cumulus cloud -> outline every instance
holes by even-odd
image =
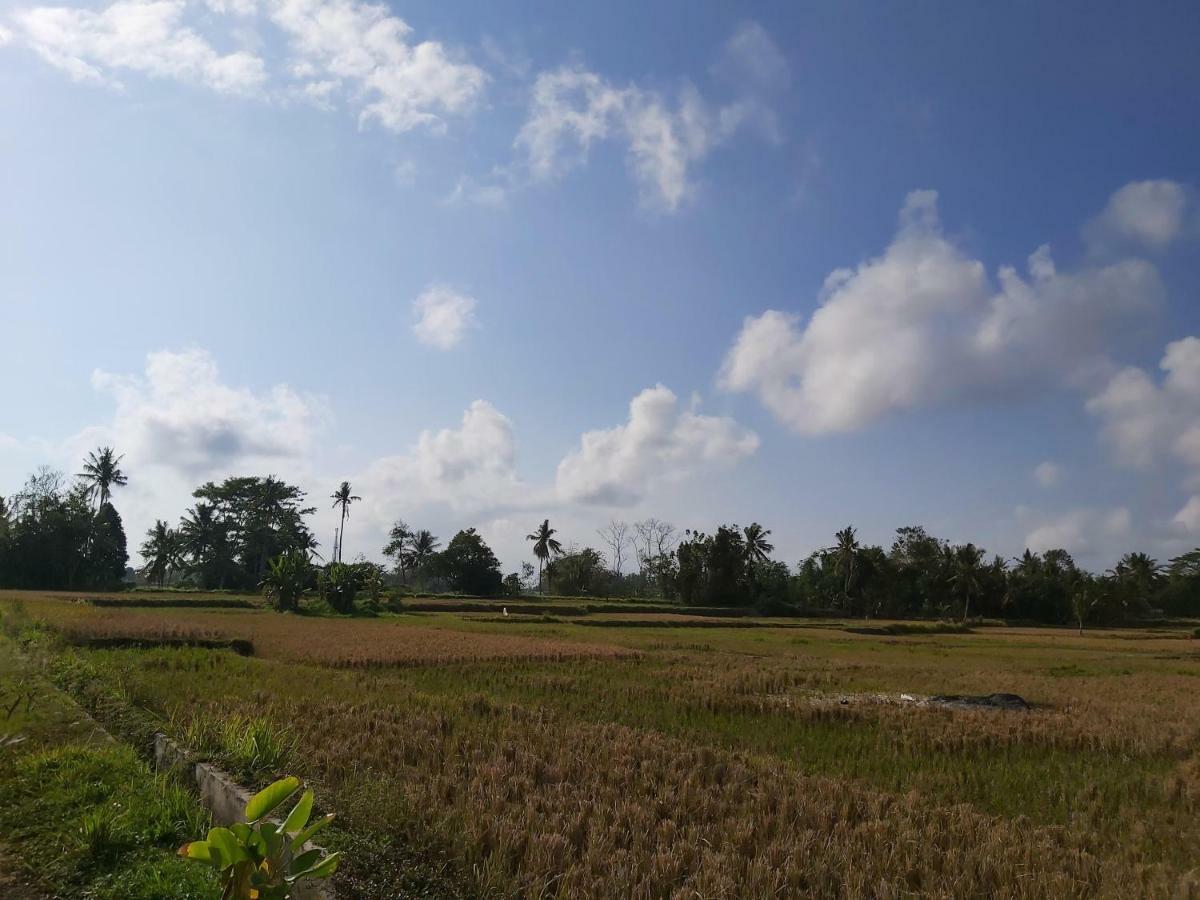
[[[175,470],[194,480],[248,465],[262,465],[303,456],[311,450],[312,439],[325,414],[321,401],[301,395],[282,384],[261,392],[226,384],[220,376],[215,360],[202,350],[178,352],[164,351],[148,354],[144,375],[134,376],[95,371],[91,382],[98,391],[111,395],[117,405],[111,423],[99,429],[126,453],[131,463]]]
[[[787,80],[787,64],[764,29],[751,22],[740,27],[725,48],[715,69],[730,74],[740,90],[732,101],[722,105],[709,103],[691,83],[685,83],[674,98],[635,84],[618,85],[576,64],[540,73],[535,80],[527,118],[514,142],[533,181],[550,181],[585,163],[593,146],[609,140],[623,145],[644,206],[670,212],[678,210],[695,192],[693,169],[741,128],[754,128],[770,141],[778,141],[778,127],[772,110],[761,98],[761,88],[768,82],[777,85]]]
[[[422,126],[439,132],[445,128],[444,115],[466,112],[479,97],[488,78],[482,69],[456,55],[439,41],[413,41],[413,29],[384,6],[352,0],[269,0],[268,17],[289,37],[292,54],[292,74],[299,80],[302,91],[327,103],[334,94],[343,95],[359,108],[360,123],[375,121],[393,132],[403,132]]]
[[[676,210],[693,189],[688,168],[703,158],[723,135],[719,117],[713,117],[694,88],[684,88],[677,105],[635,86],[617,87],[595,73],[574,66],[541,73],[535,82],[529,115],[517,137],[516,146],[523,152],[534,180],[552,180],[585,161],[593,144],[609,139],[621,140],[627,147],[628,164],[640,186],[644,203],[671,211]]]
[[[1182,464],[1200,476],[1200,338],[1188,337],[1168,344],[1159,367],[1164,374],[1160,382],[1142,368],[1128,367],[1117,372],[1105,386],[1087,401],[1087,410],[1100,419],[1102,435],[1121,464],[1136,468],[1146,468],[1165,458]]]
[[[886,415],[1054,378],[1077,381],[1101,364],[1109,342],[1160,304],[1162,288],[1155,266],[1137,259],[1069,273],[1059,271],[1045,245],[1030,256],[1024,277],[1012,266],[1001,267],[994,285],[981,261],[970,257],[942,232],[935,191],[910,192],[901,211],[898,233],[881,256],[832,272],[825,281],[816,310],[805,323],[799,314],[774,309],[746,319],[720,370],[719,383],[729,391],[752,392],[783,422],[800,433],[817,434],[855,430]]]
[[[343,102],[358,112],[360,124],[375,122],[398,134],[421,126],[437,133],[445,129],[445,116],[468,112],[482,92],[488,78],[484,71],[438,41],[416,41],[411,27],[381,4],[344,0],[206,0],[211,15],[186,24],[187,0],[120,0],[98,11],[69,7],[37,7],[18,13],[15,18],[23,39],[47,62],[67,72],[73,79],[119,87],[117,72],[125,71],[205,85],[221,92],[299,97],[328,110]],[[284,34],[286,51],[277,69],[291,77],[285,90],[278,79],[270,92],[265,60],[245,49],[223,54],[195,29],[233,18],[227,37],[245,34],[245,21],[271,23]]]
[[[186,7],[184,0],[121,0],[99,11],[70,7],[39,7],[18,12],[14,18],[24,40],[46,62],[66,72],[73,80],[121,87],[113,73],[121,70],[203,85],[223,93],[246,94],[257,92],[266,79],[264,61],[256,55],[241,49],[224,55],[182,21]]]
[[[519,481],[516,471],[516,440],[513,422],[487,401],[475,400],[465,412],[458,427],[423,431],[407,453],[381,458],[372,463],[360,478],[364,485],[363,496],[374,498],[367,503],[390,506],[389,500],[402,503],[408,507],[442,503],[454,509],[476,511],[506,508],[529,496],[531,490]]]
[[[12,31],[0,24],[0,48],[8,44],[12,41],[13,36]]]
[[[567,455],[558,466],[556,481],[558,495],[563,499],[615,505],[625,505],[638,501],[655,480],[682,478],[705,466],[732,463],[755,452],[759,444],[758,437],[729,418],[704,415],[691,410],[680,410],[676,395],[661,384],[640,392],[630,403],[628,422],[615,427],[587,432],[581,438],[580,447]]]
[[[1161,179],[1132,182],[1114,192],[1103,211],[1085,226],[1083,235],[1094,251],[1105,252],[1113,246],[1134,243],[1154,249],[1162,249],[1179,237],[1183,230],[1189,201],[1188,193],[1182,185],[1170,180]]]
[[[1039,485],[1046,488],[1054,487],[1060,482],[1062,473],[1061,466],[1051,461],[1044,461],[1035,467],[1034,472],[1034,476]]]
[[[1106,510],[1086,508],[1073,510],[1044,521],[1028,533],[1025,540],[1025,546],[1033,552],[1042,553],[1052,549],[1063,549],[1073,554],[1087,554],[1093,556],[1112,555],[1119,541],[1130,533],[1131,525],[1131,513],[1126,507],[1117,507]]]
[[[476,299],[445,285],[432,285],[413,301],[415,319],[413,330],[418,340],[427,345],[443,350],[451,349],[460,343],[468,331],[479,326],[475,315]]]

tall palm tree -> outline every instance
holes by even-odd
[[[111,489],[115,486],[126,486],[127,478],[118,466],[124,455],[117,456],[112,447],[106,446],[90,452],[83,465],[83,470],[76,476],[87,484],[88,497],[96,500],[97,510],[111,499]]]
[[[774,551],[774,546],[765,539],[772,533],[769,529],[764,529],[759,523],[753,523],[743,529],[747,559],[751,562],[765,562],[770,553]]]
[[[428,529],[421,529],[414,532],[410,537],[408,551],[409,567],[416,573],[420,573],[421,569],[434,555],[440,546],[440,542]],[[419,583],[423,579],[418,579]]]
[[[224,587],[226,577],[235,565],[234,547],[229,539],[229,527],[218,515],[216,509],[212,504],[200,502],[186,513],[179,527],[180,548],[190,559],[189,568],[200,571],[205,587]]]
[[[983,583],[981,561],[984,553],[983,549],[969,543],[958,548],[956,553],[953,573],[949,580],[954,583],[962,594],[964,602],[963,615],[963,623],[967,623],[971,598],[978,597],[982,590]]]
[[[849,610],[849,593],[855,572],[857,560],[861,548],[857,540],[855,529],[850,525],[836,533],[834,546],[827,551],[834,556],[834,573],[843,576],[843,603]]]
[[[545,566],[547,562],[551,557],[562,553],[562,546],[553,536],[557,531],[550,527],[547,518],[538,529],[527,536],[527,540],[534,541],[533,551],[539,562],[539,584],[545,594],[545,586],[542,579]]]
[[[148,530],[146,539],[140,547],[140,552],[145,562],[143,573],[149,580],[157,581],[159,588],[163,586],[167,577],[179,565],[180,541],[178,533],[169,527],[165,521],[157,520],[154,527]]]
[[[333,505],[334,509],[341,508],[341,523],[338,544],[336,551],[337,561],[342,561],[342,551],[344,543],[344,525],[348,512],[348,507],[354,502],[361,500],[359,496],[352,495],[349,481],[343,481],[338,488],[331,496],[334,501]]]

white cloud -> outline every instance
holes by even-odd
[[[258,11],[258,0],[205,0],[205,4],[214,12],[221,15],[252,16]]]
[[[283,384],[260,393],[224,384],[212,356],[201,350],[180,352],[162,351],[148,354],[144,376],[118,375],[98,370],[93,373],[92,386],[116,399],[116,408],[111,424],[99,428],[126,454],[133,465],[163,467],[196,479],[248,465],[264,464],[302,457],[310,451],[313,437],[325,414],[321,401],[302,396]]]
[[[1028,533],[1025,540],[1026,547],[1034,552],[1043,553],[1052,549],[1064,549],[1073,554],[1087,554],[1093,556],[1111,556],[1118,540],[1127,537],[1131,528],[1131,513],[1125,506],[1105,510],[1087,508],[1073,510],[1043,522]]]
[[[482,92],[488,78],[482,69],[456,56],[438,41],[412,42],[412,28],[401,19],[390,14],[386,6],[348,0],[270,0],[269,18],[290,37],[294,73],[300,73],[304,90],[316,89],[323,100],[339,90],[360,109],[360,122],[376,121],[393,132],[403,132],[422,126],[438,131],[445,129],[443,115],[467,112]]]
[[[74,80],[120,87],[120,83],[109,73],[122,70],[203,85],[223,93],[246,94],[257,92],[266,79],[263,60],[244,49],[223,55],[182,21],[186,5],[185,0],[119,0],[101,11],[64,7],[39,7],[19,12],[13,17],[25,41],[47,62],[67,72]]]
[[[1043,487],[1048,488],[1056,486],[1061,479],[1062,471],[1061,466],[1051,461],[1044,461],[1035,467],[1034,472],[1034,476],[1039,485]]]
[[[1188,337],[1168,344],[1159,367],[1165,373],[1160,385],[1142,368],[1128,367],[1116,373],[1105,387],[1087,401],[1087,410],[1101,420],[1102,435],[1112,448],[1119,463],[1137,468],[1146,468],[1164,458],[1171,458],[1192,470],[1194,474],[1200,474],[1200,338]]]
[[[13,36],[11,30],[0,24],[0,48],[12,42]]]
[[[1095,251],[1103,252],[1113,244],[1136,243],[1155,249],[1161,249],[1177,238],[1182,232],[1189,199],[1187,192],[1181,184],[1169,180],[1161,179],[1128,183],[1113,193],[1103,211],[1084,227],[1085,238]]]
[[[657,480],[681,478],[706,465],[732,463],[755,452],[759,443],[758,437],[729,418],[703,415],[690,410],[679,410],[676,395],[661,384],[637,394],[630,404],[628,422],[612,428],[587,432],[582,436],[580,447],[567,455],[558,466],[556,484],[559,496],[564,499],[606,504],[630,504],[640,499],[651,483]]]
[[[433,504],[447,505],[456,510],[478,511],[509,507],[528,498],[532,491],[519,481],[516,472],[516,440],[513,422],[485,400],[475,400],[465,412],[458,428],[423,431],[408,453],[376,459],[359,479],[366,489],[362,493],[369,508],[374,504],[384,516],[392,514],[396,505],[410,508]]]
[[[805,325],[798,314],[775,310],[747,318],[724,362],[718,381],[728,391],[753,392],[782,421],[800,433],[816,434],[854,430],[889,414],[1050,379],[1078,380],[1102,363],[1107,343],[1158,305],[1162,291],[1156,268],[1141,260],[1129,260],[1073,273],[1058,272],[1045,245],[1029,257],[1027,279],[1010,266],[1001,268],[994,288],[981,262],[968,256],[942,232],[934,191],[912,191],[905,201],[896,237],[881,256],[860,263],[856,269],[839,269],[827,276],[816,310]]]
[[[549,181],[586,162],[593,145],[610,139],[625,144],[627,164],[639,186],[643,205],[671,212],[678,210],[695,192],[690,170],[743,125],[756,124],[771,137],[777,136],[773,117],[765,106],[751,96],[714,109],[691,84],[685,84],[674,102],[634,84],[618,87],[597,74],[575,65],[540,73],[533,86],[530,110],[515,142],[534,181]]]
[[[773,89],[786,84],[790,76],[790,69],[786,59],[766,29],[757,22],[748,21],[741,24],[725,44],[718,59],[713,68],[716,75],[738,83],[749,83],[758,88]]]
[[[476,299],[445,285],[435,284],[426,289],[413,303],[416,320],[413,326],[414,335],[424,344],[443,350],[451,349],[460,343],[468,331],[479,326],[475,315]]]

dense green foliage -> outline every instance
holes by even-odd
[[[444,551],[438,555],[436,563],[438,574],[446,580],[452,590],[461,593],[488,596],[496,596],[501,592],[502,579],[499,562],[492,550],[473,527],[457,532]]]
[[[43,468],[29,477],[22,489],[7,500],[0,498],[0,587],[111,588],[121,585],[128,559],[125,536],[120,517],[111,503],[106,501],[94,510],[89,499],[91,490],[85,483],[68,484],[62,473]]]

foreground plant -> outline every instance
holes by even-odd
[[[292,897],[295,884],[303,879],[321,879],[330,877],[337,870],[339,853],[327,854],[319,848],[304,850],[303,846],[335,817],[331,813],[309,824],[314,798],[311,790],[306,790],[280,826],[267,818],[301,787],[299,778],[289,776],[275,782],[251,798],[245,809],[246,822],[235,824],[229,828],[213,827],[205,840],[191,842],[180,848],[179,854],[188,859],[207,863],[218,870],[223,889],[222,900],[285,900]]]

